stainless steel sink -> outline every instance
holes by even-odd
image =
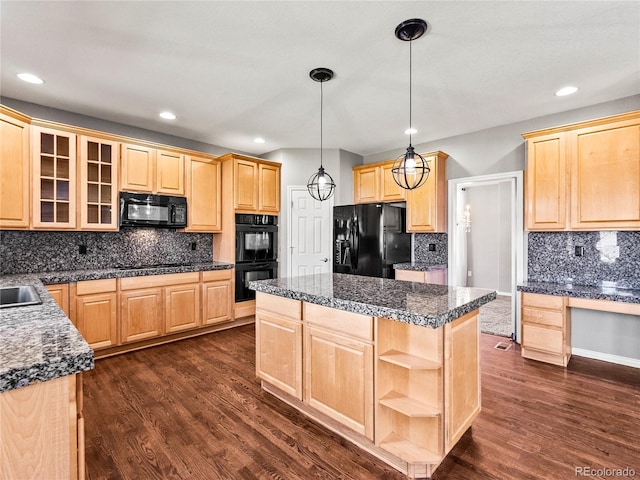
[[[35,289],[33,286],[18,286],[14,287],[0,287],[0,308],[14,307],[41,304],[42,302]]]

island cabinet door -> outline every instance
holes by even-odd
[[[304,344],[304,401],[319,411],[372,440],[374,431],[373,398],[373,347],[372,342],[359,339],[344,333],[310,325],[305,323]],[[327,309],[332,316],[343,314],[371,321],[370,317]],[[360,334],[363,330],[360,326],[351,324],[355,334]],[[310,304],[305,304],[305,322],[307,319],[306,308]],[[325,307],[313,306],[320,310],[325,310]]]
[[[258,292],[256,296],[256,375],[263,380],[290,394],[302,401],[302,337],[301,302]]]

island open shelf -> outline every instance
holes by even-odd
[[[448,453],[468,429],[480,411],[479,331],[478,307],[495,298],[495,292],[439,286],[435,289],[418,287],[412,282],[385,280],[381,288],[379,279],[359,277],[358,284],[361,293],[373,288],[392,290],[392,297],[403,296],[408,306],[406,312],[420,321],[418,312],[421,308],[424,322],[442,322],[439,326],[429,326],[398,320],[387,306],[381,306],[377,313],[387,313],[389,317],[377,316],[373,299],[383,303],[384,295],[370,297],[369,303],[347,303],[345,292],[339,288],[353,280],[339,274],[331,276],[314,276],[253,282],[256,291],[256,370],[264,389],[412,478],[429,478]],[[443,303],[449,308],[431,317],[425,308],[443,309]]]

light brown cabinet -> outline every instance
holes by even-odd
[[[32,126],[31,129],[33,169],[32,195],[33,215],[32,224],[34,228],[65,229],[74,229],[76,225],[76,134],[56,129]]]
[[[95,350],[112,347],[119,344],[117,332],[118,324],[117,293],[116,279],[103,279],[99,280],[82,281],[71,285],[71,299],[70,318],[90,346]]]
[[[30,170],[31,158],[29,154],[29,143],[30,135],[29,118],[0,105],[0,229],[25,229],[29,227],[30,217]]]
[[[233,320],[233,309],[232,300],[234,296],[233,291],[232,276],[233,270],[219,270],[213,271],[202,272],[202,325],[212,325]]]
[[[188,215],[188,225],[185,231],[198,232],[220,232],[222,228],[221,207],[222,200],[221,196],[222,188],[221,173],[222,169],[219,161],[211,158],[192,156],[187,156],[186,160],[187,180],[186,194],[189,208]]]
[[[637,230],[640,226],[640,110],[620,115],[522,134],[527,141],[527,159],[525,203],[527,229],[532,231],[569,230]]]
[[[121,190],[139,192],[157,193],[182,196],[185,192],[184,187],[185,163],[183,154],[167,150],[161,150],[142,145],[130,144],[121,144],[121,167],[120,186]]]
[[[117,155],[118,149],[118,143],[100,138],[80,135],[80,144],[79,171],[80,172],[79,191],[80,229],[85,230],[118,230],[118,159]]]
[[[570,311],[567,307],[567,297],[527,293],[522,292],[521,301],[521,320],[522,324],[521,353],[523,357],[563,366],[567,366],[571,355]]]
[[[164,290],[165,300],[165,333],[171,333],[196,328],[201,325],[200,292],[200,283],[194,283],[190,284],[166,286]]]
[[[82,380],[81,373],[57,378],[43,382],[36,382],[28,386],[0,393],[0,430],[2,437],[0,444],[0,457],[2,461],[0,476],[4,479],[29,479],[33,478],[83,480],[85,476],[84,435],[84,419],[82,413]]]
[[[121,325],[120,340],[121,343],[134,342],[159,336],[163,333],[164,316],[163,289],[159,287],[123,291],[119,294],[120,300],[120,321]]]
[[[315,304],[303,303],[304,333],[304,402],[337,421],[372,440],[374,433],[373,393],[373,317],[332,309]]]
[[[303,398],[302,385],[302,302],[295,300],[277,297],[258,292],[257,297],[260,308],[256,309],[256,343],[257,347],[256,366],[256,377],[263,379],[300,400]]]
[[[395,280],[413,281],[414,282],[447,285],[447,271],[445,267],[440,269],[437,269],[425,271],[409,270],[395,269]]]
[[[70,316],[69,302],[70,300],[69,293],[69,284],[56,284],[52,285],[46,285],[45,287],[56,303],[67,316]]]
[[[402,189],[394,180],[392,174],[392,169],[395,161],[393,160],[383,162],[353,167],[354,187],[354,203],[390,202],[406,200],[406,190]]]
[[[449,155],[440,151],[422,154],[428,162],[430,169],[430,174],[425,184],[418,188],[407,192],[407,211],[406,215],[407,227],[407,232],[418,233],[447,232],[447,200],[446,177],[446,161]]]
[[[277,215],[280,210],[280,164],[252,157],[235,154],[226,154],[218,159],[229,167],[223,167],[223,183],[230,182],[234,191],[228,193],[233,194],[233,210],[238,213],[253,213]]]

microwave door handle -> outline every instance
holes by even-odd
[[[175,204],[171,204],[170,207],[170,223],[175,224],[176,220],[176,208]]]

